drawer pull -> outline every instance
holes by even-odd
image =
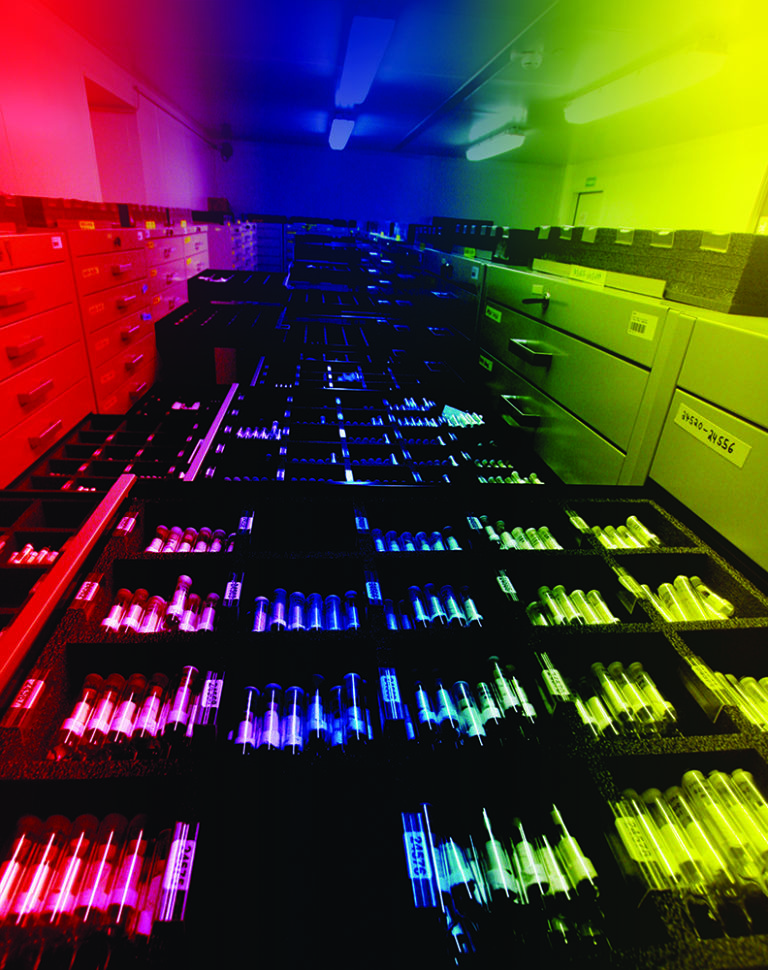
[[[523,298],[521,302],[526,305],[531,304],[541,304],[543,313],[548,309],[551,298],[551,294],[549,292],[545,292],[542,296]]]
[[[513,402],[520,401],[532,400],[523,396],[507,395],[501,395],[501,399],[507,407],[512,412],[512,416],[516,423],[524,427],[534,427],[539,425],[541,421],[542,415],[529,413],[522,410]]]
[[[62,429],[62,419],[58,419],[38,435],[28,437],[28,441],[31,448],[35,449],[46,443],[49,439]]]
[[[139,354],[125,361],[125,368],[130,371],[136,369],[144,359],[144,354]]]
[[[163,251],[163,255],[166,259],[170,257],[174,251],[173,247],[166,247]]]
[[[133,325],[133,326],[125,328],[121,331],[121,338],[125,341],[129,341],[133,335],[137,333],[140,329],[140,325],[138,324]]]
[[[19,305],[27,302],[32,299],[34,295],[34,291],[24,287],[20,287],[0,294],[0,307],[10,307]]]
[[[31,390],[17,395],[18,402],[23,407],[34,403],[54,388],[54,382],[52,379],[47,379]]]
[[[14,359],[32,353],[44,344],[44,337],[41,335],[37,335],[18,344],[6,346],[6,352],[9,359]]]
[[[129,391],[129,395],[132,400],[134,400],[140,397],[144,394],[148,387],[147,381],[142,383],[137,385],[137,386]]]
[[[131,305],[138,297],[134,294],[132,295],[128,295],[122,296],[117,299],[117,305],[118,309],[124,309]]]
[[[549,366],[554,355],[550,352],[537,350],[535,342],[522,339],[510,338],[508,345],[508,351],[522,360],[537,366]]]
[[[126,263],[124,264],[114,264],[112,267],[112,274],[116,276],[123,275],[131,271],[132,267],[132,263]]]

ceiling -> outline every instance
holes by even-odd
[[[106,3],[102,0],[41,0],[51,10],[140,81],[166,98],[214,142],[244,140],[327,146],[328,130],[353,15],[393,18],[396,24],[368,97],[356,111],[356,125],[346,150],[458,156],[481,134],[511,123],[527,135],[523,146],[500,158],[513,161],[557,164],[647,148],[768,122],[764,59],[768,44],[768,4],[761,0],[376,0],[132,0],[128,3]],[[718,74],[682,90],[586,124],[567,124],[562,109],[575,94],[597,87],[637,65],[694,44],[718,48],[724,55]]]

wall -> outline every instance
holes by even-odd
[[[208,196],[219,194],[215,183],[214,150],[183,124],[138,93],[136,80],[34,0],[16,0],[3,6],[3,53],[0,59],[0,192],[7,194],[67,197],[97,201],[134,201],[176,206],[205,207]],[[134,198],[103,197],[85,82],[86,76],[135,108],[144,171],[136,174],[128,188]],[[107,179],[110,196],[115,187]],[[143,184],[146,195],[140,199]]]
[[[221,194],[229,200],[235,212],[326,217],[399,223],[424,222],[436,215],[494,219],[497,223],[528,227],[556,220],[563,170],[555,166],[535,166],[494,162],[472,163],[459,159],[347,151],[336,152],[323,148],[235,142],[233,156],[228,162],[216,161]]]
[[[558,220],[559,224],[572,222],[576,193],[588,187],[603,191],[600,224],[606,226],[628,226],[643,228],[705,229],[715,231],[754,231],[755,209],[768,165],[768,126],[762,125],[637,153],[607,157],[566,167]]]

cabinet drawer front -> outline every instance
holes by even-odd
[[[148,275],[149,294],[155,294],[161,293],[169,287],[186,280],[186,266],[184,258],[179,258],[171,262],[162,265],[149,267]]]
[[[0,464],[0,487],[5,487],[39,458],[58,440],[68,433],[72,427],[95,408],[90,380],[84,379],[72,386],[60,396],[0,438],[3,460]]]
[[[145,246],[146,230],[125,229],[85,230],[69,230],[68,236],[73,257],[141,249]]]
[[[125,318],[111,323],[87,336],[87,345],[91,368],[95,370],[100,367],[117,354],[132,348],[142,340],[153,333],[153,324],[148,314],[142,312],[133,314]]]
[[[147,355],[143,361],[136,367],[124,381],[107,394],[97,395],[97,409],[99,413],[124,413],[144,394],[150,389],[156,378],[156,370],[157,362],[156,357]]]
[[[139,371],[146,367],[148,361],[153,360],[156,354],[154,332],[135,344],[119,352],[93,371],[93,379],[97,403],[101,409],[102,402],[109,398],[120,385],[131,378]]]
[[[199,233],[192,235],[187,235],[183,237],[184,253],[187,256],[199,254],[208,250],[208,240],[207,233]]]
[[[479,343],[481,347],[554,398],[621,448],[626,450],[648,377],[648,371],[569,335],[503,307],[487,304],[496,312],[481,315]]]
[[[697,318],[678,381],[679,385],[692,393],[760,425],[768,429],[768,333],[750,332],[727,324]]]
[[[487,269],[486,299],[526,314],[648,367],[652,365],[667,313],[667,306],[649,298],[535,273],[489,265]]]
[[[118,319],[127,318],[146,306],[149,300],[149,283],[143,279],[81,297],[80,302],[84,326],[86,333],[95,331]]]
[[[197,275],[209,266],[208,254],[205,251],[202,255],[191,257],[187,257],[186,262],[186,275],[187,279]]]
[[[42,409],[75,383],[87,376],[88,370],[83,345],[78,342],[27,368],[0,384],[0,430],[7,431]]]
[[[77,257],[74,261],[76,282],[81,295],[85,295],[137,280],[146,276],[146,266],[144,250],[134,250],[123,253]]]
[[[79,318],[74,304],[69,304],[17,322],[0,330],[0,381],[48,357],[67,346],[81,340],[81,331]]]
[[[650,476],[730,541],[741,549],[764,569],[768,569],[768,518],[765,513],[768,484],[768,433],[679,389],[674,394],[650,471]],[[702,429],[698,425],[697,418],[701,419]]]
[[[59,263],[49,266],[25,269],[0,274],[0,326],[20,320],[75,300],[75,292],[71,269],[67,263]]]
[[[161,265],[168,262],[181,258],[185,255],[183,237],[174,236],[172,237],[164,237],[148,240],[146,246],[147,262],[149,266]]]
[[[564,482],[571,484],[617,484],[625,457],[624,453],[567,411],[533,385],[499,362],[491,360],[492,370],[478,368],[478,375],[492,392],[499,396],[499,409],[501,414],[512,423],[529,429],[531,446]],[[501,395],[511,399],[507,401]]]
[[[23,235],[9,236],[0,238],[0,269],[18,269],[63,262],[68,262],[68,251],[65,234],[61,233],[32,233]]]
[[[153,296],[150,305],[150,312],[154,323],[175,309],[187,302],[187,286],[186,281],[178,283]]]

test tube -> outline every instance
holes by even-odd
[[[482,745],[487,734],[475,698],[472,693],[469,683],[465,681],[457,681],[452,688],[462,726],[462,734]]]
[[[175,552],[182,553],[186,553],[191,552],[199,534],[196,529],[192,527],[188,527],[183,534],[182,539]]]
[[[165,542],[161,550],[162,553],[171,553],[176,551],[183,537],[183,531],[179,526],[174,526],[168,531]]]
[[[135,721],[131,738],[132,745],[141,752],[149,748],[156,747],[156,741],[160,728],[160,719],[163,705],[163,701],[169,682],[168,677],[162,673],[154,673],[150,679],[138,710]]]
[[[552,535],[548,527],[544,526],[538,527],[538,535],[546,549],[559,550],[564,549]]]
[[[706,608],[710,609],[715,613],[720,615],[713,617],[719,619],[731,617],[735,611],[734,605],[728,600],[716,593],[703,583],[699,577],[693,576],[690,579],[692,585],[703,601]]]
[[[443,585],[440,590],[440,594],[445,608],[447,621],[449,625],[460,627],[467,625],[467,619],[451,585]]]
[[[86,677],[78,697],[70,714],[62,723],[47,756],[49,760],[60,760],[72,754],[78,746],[104,686],[104,680],[99,674],[91,673]]]
[[[552,594],[565,618],[567,624],[573,626],[581,626],[585,625],[585,620],[578,611],[562,585],[558,585],[551,590]]]
[[[657,547],[661,546],[661,542],[657,535],[650,531],[635,515],[627,517],[626,525],[629,530],[644,547]]]
[[[522,528],[517,527],[512,530],[511,534],[516,548],[522,550],[532,551],[533,547]]]
[[[166,609],[165,618],[165,623],[169,628],[178,626],[184,612],[186,596],[192,584],[192,578],[186,575],[180,575],[177,580],[176,586],[173,595]]]
[[[662,583],[658,588],[658,596],[669,614],[673,616],[675,622],[684,621],[688,620],[685,609],[681,601],[677,591],[673,585],[669,583]]]
[[[120,926],[126,927],[133,918],[137,910],[139,895],[139,883],[148,843],[146,832],[146,815],[138,815],[132,819],[128,826],[127,831],[110,889],[109,899],[106,912],[107,920],[111,927]]]
[[[77,817],[72,824],[68,836],[66,845],[51,881],[38,915],[39,922],[53,927],[65,925],[72,919],[80,886],[84,877],[88,859],[95,843],[99,822],[95,816],[87,814]]]
[[[368,735],[365,715],[366,703],[364,693],[364,683],[361,676],[356,673],[347,673],[343,678],[345,714],[345,744],[360,744],[368,741]]]
[[[286,689],[284,700],[284,712],[281,725],[281,748],[292,754],[299,754],[303,750],[304,740],[304,692],[302,688],[294,686]]]
[[[351,630],[360,630],[360,623],[357,605],[357,594],[355,590],[350,590],[345,593],[344,610],[345,621],[344,625],[344,629]]]
[[[440,678],[435,679],[435,694],[436,702],[435,711],[438,730],[441,740],[449,742],[457,742],[461,734],[461,720],[452,697]]]
[[[209,593],[204,602],[198,623],[196,632],[212,632],[214,629],[216,614],[220,598],[217,593]]]
[[[558,601],[554,596],[551,589],[547,586],[540,586],[537,592],[540,600],[546,609],[548,618],[554,625],[567,625],[567,618]]]
[[[596,625],[604,622],[594,609],[581,589],[575,589],[569,594],[569,598],[576,609],[583,618],[587,625]]]
[[[132,599],[132,594],[130,590],[121,587],[117,592],[114,602],[108,614],[102,621],[100,625],[104,629],[108,631],[117,632],[120,627],[121,621]]]
[[[256,749],[259,739],[259,729],[257,713],[257,706],[260,696],[260,692],[255,686],[248,686],[243,689],[245,694],[243,708],[238,720],[236,729],[233,733],[233,740],[238,753],[244,755],[253,753]]]
[[[281,720],[283,695],[282,688],[277,683],[271,683],[266,685],[261,697],[260,734],[257,747],[259,752],[268,752],[279,751],[281,739]]]
[[[447,526],[442,528],[443,539],[448,550],[455,551],[461,551],[461,547],[454,534],[453,527]]]
[[[129,934],[141,940],[148,940],[153,927],[162,889],[163,878],[166,870],[171,838],[171,829],[165,829],[156,838],[152,847],[152,852],[146,854],[141,876],[135,917],[129,927]]]
[[[160,897],[156,912],[156,918],[161,921],[170,922],[179,922],[183,920],[190,887],[190,877],[194,860],[199,829],[199,824],[179,821],[175,824],[161,889]]]
[[[185,608],[178,626],[178,631],[192,633],[197,631],[200,613],[201,604],[201,600],[199,595],[192,593],[187,598],[185,604]]]
[[[170,696],[170,703],[167,718],[163,728],[163,736],[183,738],[186,732],[190,712],[192,708],[195,691],[195,686],[199,672],[198,668],[189,665],[183,667],[175,687]]]
[[[75,917],[78,923],[99,927],[106,922],[106,913],[109,902],[111,887],[127,825],[127,819],[122,815],[114,813],[107,816],[102,820],[97,833],[94,847],[77,898],[75,909]]]
[[[438,908],[440,899],[436,868],[433,864],[433,852],[428,843],[424,820],[420,812],[402,812],[403,838],[407,867],[416,908]]]
[[[433,551],[430,545],[425,532],[421,531],[416,533],[415,537],[415,541],[418,551]]]
[[[313,684],[307,705],[306,722],[306,740],[307,748],[311,751],[323,751],[328,745],[328,724],[322,696],[322,686],[324,678],[316,673],[312,678]]]
[[[661,693],[653,680],[645,670],[640,662],[632,662],[626,670],[627,675],[644,698],[651,707],[655,720],[667,723],[674,723],[678,720],[674,706],[668,702]]]
[[[413,617],[417,627],[425,627],[429,625],[430,621],[420,588],[416,586],[410,586],[408,591]]]
[[[396,532],[392,530],[387,532],[384,538],[386,550],[390,552],[398,552],[402,551],[401,547],[398,540],[398,536]]]
[[[164,545],[168,535],[169,530],[167,526],[159,524],[156,529],[155,536],[149,544],[144,550],[145,553],[160,553]]]
[[[483,617],[477,608],[468,586],[463,586],[459,588],[462,607],[467,620],[467,625],[473,625],[482,626]]]
[[[335,594],[330,594],[326,596],[324,603],[324,626],[325,630],[343,630],[340,597]]]
[[[130,602],[127,606],[120,621],[119,632],[123,633],[127,631],[138,632],[145,605],[149,595],[146,589],[140,588],[134,592]]]
[[[386,552],[387,550],[383,537],[382,530],[378,529],[374,529],[370,531],[374,542],[375,550],[378,552]]]
[[[495,527],[498,540],[502,549],[512,550],[517,548],[517,544],[515,539],[511,533],[507,530],[504,520],[498,520]]]
[[[400,541],[403,551],[410,552],[416,551],[416,547],[414,543],[413,537],[410,532],[403,532],[400,536]]]
[[[139,673],[134,673],[127,680],[121,696],[114,710],[105,742],[108,745],[120,744],[129,741],[132,734],[140,703],[145,693],[147,685],[147,680],[145,676]]]
[[[303,593],[299,592],[292,592],[288,602],[287,631],[302,631],[306,630],[304,619],[305,598]]]
[[[211,529],[207,527],[202,527],[199,531],[192,551],[195,553],[204,553],[209,551],[209,547],[211,542],[213,533]]]
[[[508,853],[502,842],[495,837],[487,811],[483,807],[482,812],[485,832],[484,836],[482,861],[485,879],[491,893],[494,902],[517,902],[520,895],[520,887],[515,875]]]
[[[147,634],[156,632],[162,629],[164,621],[163,619],[167,606],[166,601],[161,597],[156,595],[148,598],[141,620],[138,631],[141,634]]]
[[[536,529],[531,527],[525,530],[525,534],[529,542],[532,549],[540,551],[546,549],[547,547],[542,539]]]
[[[655,720],[652,707],[642,695],[633,681],[627,676],[622,665],[618,660],[608,665],[607,671],[610,678],[617,686],[628,706],[631,714],[631,721],[636,723],[643,730],[647,730],[653,725]]]
[[[223,543],[226,537],[226,530],[218,529],[213,532],[208,551],[212,553],[220,552],[222,549]]]
[[[428,741],[434,740],[438,725],[437,716],[433,708],[429,695],[422,682],[419,680],[414,683],[414,692],[416,704],[416,712],[419,736],[420,739]]]
[[[426,598],[426,606],[430,624],[435,625],[446,625],[448,619],[434,584],[429,583],[424,585],[424,591]]]
[[[270,614],[268,624],[268,630],[272,632],[278,632],[286,630],[287,591],[282,588],[275,588],[272,595]]]
[[[396,631],[400,628],[398,623],[398,619],[395,610],[393,600],[389,599],[385,599],[383,602],[383,607],[387,629],[391,631]]]
[[[97,701],[93,707],[85,729],[79,740],[78,753],[83,754],[94,751],[102,745],[107,736],[115,706],[125,686],[125,678],[114,672],[104,681],[102,690]]]
[[[688,576],[678,575],[675,579],[673,584],[682,608],[687,619],[692,621],[699,620],[708,620],[710,617],[694,587],[693,587]]]
[[[57,865],[66,849],[67,841],[71,826],[70,820],[62,815],[51,815],[42,825],[38,832],[10,903],[7,921],[19,926],[28,926],[42,910],[46,895],[55,876]]]
[[[620,623],[619,619],[613,615],[598,590],[590,590],[586,595],[587,600],[593,610],[600,618],[600,623]]]
[[[627,526],[623,525],[616,528],[616,534],[623,544],[625,548],[645,548],[646,546],[629,530]]]
[[[306,603],[306,617],[305,621],[308,630],[315,631],[323,629],[323,600],[321,594],[315,592],[310,594],[307,598]]]

